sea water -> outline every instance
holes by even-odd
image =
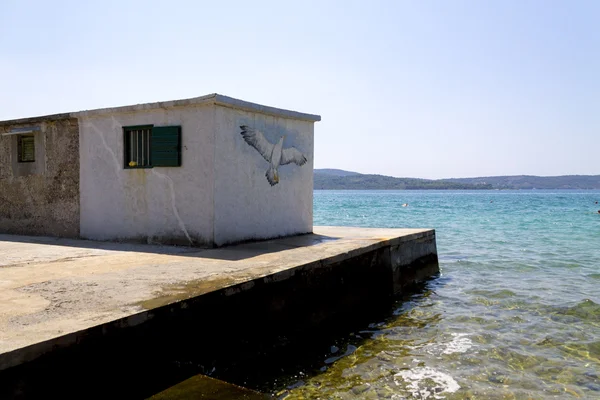
[[[292,385],[282,396],[288,399],[311,398],[367,399],[374,398],[405,399],[516,399],[577,398],[600,399],[600,213],[600,191],[314,191],[314,225],[408,228],[436,228],[441,275],[429,282],[423,290],[396,305],[389,316],[351,334],[360,340],[353,344],[332,343],[330,354],[324,354],[321,371]]]

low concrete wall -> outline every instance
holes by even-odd
[[[74,238],[79,236],[79,144],[77,120],[63,115],[2,122],[0,126],[0,233],[32,235],[42,235]],[[18,135],[1,136],[2,134],[19,130],[32,130],[35,142],[35,162],[18,163],[17,143]]]
[[[395,245],[390,246],[390,265],[392,274],[393,290],[395,294],[401,293],[409,288],[413,285],[439,273],[439,268],[435,235],[434,233],[409,240],[406,238],[399,238],[400,243]]]
[[[204,373],[238,384],[259,380],[263,374],[276,373],[282,363],[292,363],[306,346],[314,348],[317,341],[366,325],[388,308],[395,295],[404,295],[420,282],[439,272],[434,230],[426,230],[400,237],[369,240],[359,237],[352,239],[362,244],[350,248],[337,245],[334,237],[320,250],[324,255],[316,261],[294,260],[282,255],[282,262],[291,267],[265,275],[256,275],[234,285],[228,276],[212,281],[188,282],[190,297],[177,294],[175,302],[168,296],[139,304],[147,309],[131,316],[30,346],[4,355],[8,359],[18,357],[25,360],[34,353],[43,354],[32,361],[0,372],[0,398],[70,396],[93,398],[120,397],[127,398],[142,398],[158,392],[192,375]],[[233,248],[230,256],[235,257],[237,250]]]

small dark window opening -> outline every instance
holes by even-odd
[[[35,141],[33,135],[18,135],[18,162],[35,162]]]
[[[124,128],[125,152],[125,168],[146,168],[151,166],[150,152],[151,140],[151,133],[152,125],[147,126],[127,127]]]

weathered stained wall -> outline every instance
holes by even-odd
[[[189,244],[201,246],[212,244],[213,232],[213,193],[214,105],[191,105],[187,106],[138,110],[131,109],[124,112],[79,113],[81,168],[81,237],[99,240],[120,240],[165,243]],[[155,126],[182,126],[182,167],[158,167],[142,169],[124,169],[123,126],[151,124]]]
[[[217,105],[216,109],[215,166],[215,183],[214,240],[217,245],[246,240],[271,238],[281,236],[312,232],[313,222],[313,174],[314,122],[299,119],[279,117]],[[293,164],[279,166],[279,182],[272,187],[265,176],[269,164],[256,149],[245,142],[241,134],[241,124],[260,130],[270,143],[277,143],[281,136],[286,135],[283,148],[295,147],[308,158],[306,164],[301,166]]]
[[[157,104],[133,106],[77,113],[80,127],[81,157],[81,237],[100,240],[127,240],[212,246],[254,239],[261,239],[312,232],[312,206],[314,122],[320,117],[261,106],[218,95],[210,95],[202,98]],[[147,124],[158,126],[182,126],[182,166],[139,169],[124,169],[122,127]],[[306,156],[307,162],[301,166],[293,164],[279,166],[279,184],[271,186],[264,175],[269,165],[257,150],[245,142],[241,134],[240,125],[247,125],[260,130],[272,144],[285,134],[284,148],[294,146]]]
[[[3,122],[0,126],[0,233],[70,237],[79,237],[79,145],[77,120],[66,116],[54,116]],[[35,128],[35,163],[17,163],[17,135],[2,136],[2,133],[7,133],[17,129]]]

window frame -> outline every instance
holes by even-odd
[[[152,151],[152,128],[155,126],[151,124],[145,124],[147,125],[122,126],[123,131],[124,151],[124,169],[144,169],[153,168],[152,163],[151,155]],[[149,129],[148,142],[147,148],[148,150],[147,156],[148,158],[148,165],[137,166],[130,166],[128,160],[129,160],[130,146],[130,142],[128,137],[128,133],[132,131],[140,130],[144,130]]]
[[[178,125],[156,126],[152,124],[122,126],[123,134],[123,161],[124,169],[142,169],[166,167],[182,167],[182,126]],[[137,150],[135,151],[136,157],[130,157],[133,155],[131,146],[132,142],[130,133],[133,131],[143,131],[147,130],[148,138],[146,144],[144,144],[143,138],[141,148],[137,142],[135,146]],[[132,161],[139,160],[138,150],[142,149],[142,158],[146,150],[145,165],[128,165]]]
[[[18,134],[17,137],[17,163],[32,163],[36,162],[36,147],[35,142],[36,142],[34,134]],[[23,146],[23,139],[26,138],[31,139],[33,144],[33,159],[27,160],[24,159]]]

